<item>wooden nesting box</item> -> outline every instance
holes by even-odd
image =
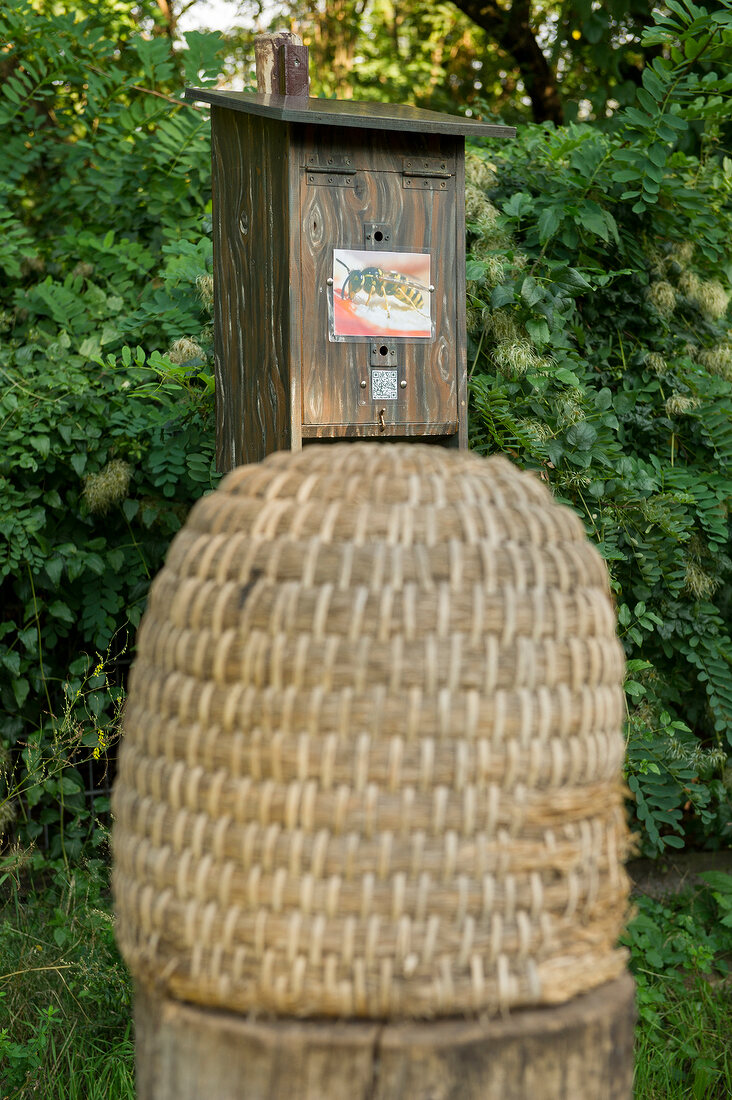
[[[467,446],[465,291],[464,136],[513,137],[514,129],[399,105],[190,89],[187,97],[211,103],[213,182],[217,441],[218,468],[226,470],[279,449],[296,449],[309,440],[348,437],[431,437]]]
[[[275,455],[229,474],[216,492],[197,502],[152,587],[131,675],[113,809],[114,888],[119,944],[139,988],[140,1100],[195,1097],[420,1100],[428,1096],[513,1100],[628,1100],[631,1080],[632,988],[617,941],[627,905],[622,765],[623,663],[604,564],[575,514],[553,502],[542,483],[500,458],[483,459],[459,450],[404,444],[379,447],[357,442]]]

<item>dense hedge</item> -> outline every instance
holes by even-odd
[[[149,583],[194,499],[213,484],[210,355],[210,149],[207,117],[179,101],[183,80],[205,82],[218,74],[215,39],[192,34],[186,51],[172,53],[168,40],[130,35],[132,4],[100,5],[99,15],[81,24],[73,15],[43,15],[27,4],[13,0],[0,18],[0,36],[12,45],[2,61],[8,70],[0,95],[0,121],[5,133],[5,172],[0,188],[0,239],[3,381],[0,401],[0,601],[4,612],[0,635],[0,734],[5,770],[5,795],[0,821],[14,823],[23,841],[50,835],[52,853],[78,854],[91,824],[82,791],[90,782],[79,762],[93,757],[99,780],[115,733],[124,678]]]
[[[127,663],[150,579],[194,498],[213,486],[210,351],[209,149],[207,115],[180,103],[183,80],[205,83],[219,71],[214,38],[189,34],[187,49],[172,52],[167,39],[130,34],[132,4],[119,3],[83,24],[12,0],[0,18],[0,33],[8,44],[0,101],[7,167],[0,185],[0,299],[3,351],[0,409],[0,703],[0,740],[5,788],[0,821],[25,842],[48,828],[52,850],[79,853],[90,826],[79,763],[91,755],[101,770],[116,729]],[[518,140],[471,151],[467,194],[472,446],[483,452],[499,450],[538,472],[580,515],[610,566],[624,644],[632,663],[628,692],[628,778],[646,852],[689,844],[729,845],[732,648],[728,635],[732,345],[728,329],[732,164],[716,146],[725,77],[694,84],[686,47],[700,37],[692,15],[659,25],[662,49],[638,100],[613,129],[525,127]],[[701,160],[675,149],[692,116],[701,140]],[[719,21],[704,38],[712,61],[728,30]]]

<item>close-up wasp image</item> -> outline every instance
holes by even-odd
[[[345,269],[347,274],[340,291],[342,300],[348,297],[352,301],[359,292],[363,292],[366,296],[365,306],[370,306],[374,297],[384,307],[387,317],[391,317],[390,302],[417,312],[420,316],[429,319],[427,314],[423,312],[425,300],[424,295],[430,291],[427,286],[397,271],[387,271],[375,266],[363,268],[349,268],[337,255],[334,260]]]

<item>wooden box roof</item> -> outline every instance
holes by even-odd
[[[515,127],[477,121],[460,116],[427,110],[408,105],[348,100],[330,100],[300,96],[289,96],[258,94],[191,87],[186,89],[185,96],[189,100],[205,102],[215,106],[294,123],[356,128],[484,137],[510,138],[515,136]]]

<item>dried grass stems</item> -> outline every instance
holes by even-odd
[[[425,1017],[502,1012],[516,1006],[559,1003],[619,975],[625,959],[615,945],[627,909],[628,883],[622,864],[627,842],[620,777],[623,663],[603,564],[573,513],[555,504],[541,484],[505,462],[424,446],[351,444],[280,454],[230,474],[216,493],[198,502],[153,586],[131,681],[114,808],[115,891],[120,945],[135,977],[172,997],[241,1011],[300,1016]]]

